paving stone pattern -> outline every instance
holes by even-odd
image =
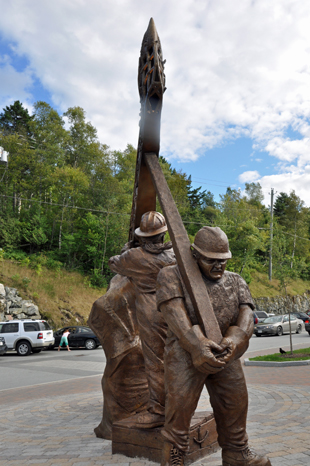
[[[0,420],[1,426],[0,449],[0,466],[42,465],[47,466],[92,466],[96,465],[147,466],[155,465],[155,463],[139,459],[133,459],[111,454],[111,442],[96,438],[92,430],[101,420],[102,400],[100,388],[100,377],[96,376],[58,383],[47,384],[33,387],[31,391],[20,389],[0,392]],[[250,400],[250,406],[248,420],[248,430],[252,446],[259,452],[268,454],[274,466],[310,466],[310,377],[304,378],[302,385],[275,383],[273,369],[264,367],[260,374],[260,383],[256,383],[255,368],[246,368]],[[220,451],[196,463],[195,465],[221,466]],[[201,410],[209,408],[208,393],[203,391],[199,406]],[[278,379],[290,380],[292,368],[283,368]],[[299,370],[300,377],[304,368],[293,368]],[[272,377],[272,383],[265,383]]]

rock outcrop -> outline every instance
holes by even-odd
[[[285,314],[289,312],[304,312],[310,310],[310,295],[306,293],[302,295],[289,296],[287,300],[285,296],[267,297],[263,297],[255,298],[254,301],[257,310],[264,311],[268,313],[281,314]]]
[[[16,288],[5,287],[4,285],[0,283],[0,321],[8,321],[14,319],[41,319],[41,316],[39,312],[38,306],[34,304],[31,300],[24,300],[19,296]]]

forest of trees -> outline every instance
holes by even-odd
[[[62,117],[46,102],[36,102],[32,116],[17,100],[13,105],[6,107],[0,114],[0,146],[10,154],[8,167],[0,164],[0,252],[3,257],[16,259],[39,269],[43,266],[78,270],[87,276],[92,286],[104,286],[111,276],[107,263],[110,256],[118,254],[127,240],[132,199],[136,158],[136,149],[129,144],[124,152],[111,150],[98,140],[96,128],[86,119],[85,111],[79,107],[69,108]],[[253,270],[268,273],[270,241],[270,211],[262,204],[263,196],[259,183],[247,183],[244,196],[240,191],[229,188],[216,203],[212,192],[193,188],[190,176],[175,169],[161,156],[160,163],[191,240],[202,225],[220,226],[228,236],[233,256],[227,269],[240,273],[249,284]],[[310,280],[310,210],[298,196],[293,192],[277,194],[274,206],[273,264],[275,273]]]

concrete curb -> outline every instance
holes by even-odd
[[[271,361],[250,361],[247,357],[244,361],[244,365],[249,366],[255,366],[274,367],[278,367],[297,366],[301,366],[310,365],[310,360],[292,361],[275,362]]]

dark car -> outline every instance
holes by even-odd
[[[0,355],[2,355],[6,353],[8,349],[6,344],[5,341],[4,337],[0,337]]]
[[[310,318],[309,317],[306,313],[300,312],[295,312],[290,314],[293,315],[298,318],[302,320],[305,324],[305,325],[310,322]]]
[[[65,330],[69,330],[70,334],[69,333],[68,339],[69,347],[84,347],[89,350],[95,349],[100,343],[97,337],[89,327],[83,326],[69,326],[58,330],[54,332],[55,344],[54,342],[53,348],[58,347],[62,336]]]
[[[305,314],[307,315],[308,319],[308,321],[304,321],[305,325],[305,329],[308,333],[310,337],[310,310],[307,310]]]

